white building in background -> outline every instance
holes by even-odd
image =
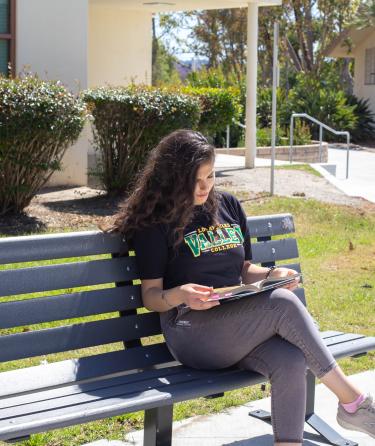
[[[371,110],[375,115],[375,26],[360,29],[350,28],[344,31],[330,46],[326,53],[327,56],[338,58],[341,57],[347,57],[354,58],[354,93],[358,98],[368,99]]]
[[[258,8],[262,6],[280,5],[282,0],[253,0],[248,2],[240,0],[174,0],[166,2],[159,2],[140,0],[0,0],[0,72],[6,72],[8,61],[12,64],[14,74],[21,72],[24,68],[38,74],[41,78],[59,80],[71,90],[76,93],[81,90],[107,84],[116,85],[126,85],[131,82],[151,84],[152,64],[152,14],[160,12],[206,9],[220,9],[240,7],[248,7],[248,51],[246,141],[247,152],[246,161],[248,167],[253,167],[256,149],[256,93],[257,71]],[[48,185],[87,185],[90,160],[95,156],[90,142],[91,130],[88,123],[76,144],[68,149],[63,159],[63,171],[53,173]]]

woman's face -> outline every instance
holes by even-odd
[[[209,193],[214,185],[215,180],[214,163],[210,161],[203,164],[198,168],[196,179],[196,183],[194,193],[194,205],[202,205],[207,200]]]

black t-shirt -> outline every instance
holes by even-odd
[[[226,192],[219,192],[218,226],[210,226],[210,219],[203,205],[195,206],[193,219],[184,230],[184,239],[178,247],[177,252],[173,251],[172,244],[171,228],[165,224],[159,224],[137,231],[133,238],[140,275],[140,279],[150,279],[163,278],[163,288],[167,289],[187,283],[194,283],[207,286],[220,287],[235,285],[241,283],[241,273],[244,260],[251,260],[251,250],[250,237],[246,222],[246,215],[239,201],[232,195]]]

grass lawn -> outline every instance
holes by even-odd
[[[282,170],[293,170],[304,171],[319,177],[322,177],[322,175],[308,164],[292,164],[290,165],[283,165],[275,166],[275,169]]]
[[[257,200],[246,200],[247,194],[236,194],[242,201],[248,216],[255,215],[290,212],[294,215],[301,258],[309,310],[320,324],[322,330],[332,329],[371,335],[375,336],[375,214],[369,214],[357,209],[329,204],[325,204],[312,200],[274,197]],[[109,419],[32,436],[30,440],[20,443],[24,446],[73,446],[104,438],[121,440],[130,429],[142,428],[143,412],[128,415],[113,417]],[[213,413],[227,407],[240,404],[269,395],[269,383],[264,391],[258,386],[227,392],[223,398],[207,400],[203,398],[175,405],[174,418],[177,420],[198,414]],[[375,353],[356,359],[345,359],[339,361],[345,372],[351,374],[375,368]],[[4,364],[0,369],[13,368],[14,364]],[[64,358],[64,354],[55,355],[55,360]]]

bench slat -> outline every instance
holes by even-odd
[[[249,229],[250,235],[257,238],[262,237],[269,237],[277,235],[282,235],[296,232],[295,229],[292,214],[280,214],[278,215],[266,215],[250,217],[247,218],[247,222]]]
[[[121,376],[109,379],[99,380],[79,386],[69,386],[58,389],[38,392],[30,403],[32,395],[20,396],[19,397],[2,400],[2,406],[0,409],[0,419],[4,420],[8,418],[12,418],[32,414],[35,412],[45,412],[49,410],[52,402],[54,409],[59,409],[80,404],[85,404],[102,399],[107,399],[115,397],[121,397],[126,398],[149,389],[157,390],[162,392],[167,388],[174,385],[192,382],[196,379],[208,378],[212,375],[211,371],[180,370],[176,367],[175,371],[164,374],[164,370],[159,370],[158,376],[148,377],[146,378],[140,373],[132,375]]]
[[[159,315],[156,313],[147,313],[140,315],[134,315],[97,321],[21,333],[13,334],[0,337],[0,362],[8,361],[66,351],[123,341],[127,341],[136,339],[161,333]]]
[[[137,270],[135,257],[123,257],[119,258],[107,259],[84,262],[68,263],[10,270],[0,270],[0,297],[5,296],[63,289],[69,288],[125,281],[137,278]]]
[[[338,344],[335,344],[329,347],[330,350],[335,358],[339,359],[340,358],[362,354],[375,350],[375,337],[363,337],[353,340]]]
[[[324,339],[325,338],[336,336],[339,336],[343,334],[342,332],[334,331],[325,331],[321,333],[324,335]]]
[[[0,238],[0,264],[16,263],[21,262],[77,257],[110,253],[117,253],[127,250],[127,245],[120,234],[105,234],[100,231],[84,231],[78,232],[10,237]],[[279,215],[273,215],[250,217],[247,219],[251,237],[259,237],[285,234],[295,232],[292,214],[281,214]]]
[[[208,377],[202,371],[202,379],[198,377],[194,380],[180,384],[167,386],[164,391],[151,389],[124,396],[119,396],[70,407],[55,410],[51,403],[48,411],[19,417],[12,422],[8,420],[0,421],[0,441],[44,431],[92,421],[129,412],[167,405],[172,403],[223,392],[263,382],[264,376],[251,372],[237,370],[211,371]]]
[[[69,384],[75,383],[79,385],[84,382],[95,380],[102,377],[120,374],[124,375],[136,369],[141,369],[158,366],[164,366],[170,363],[177,363],[172,356],[164,342],[161,343],[110,352],[84,357],[7,371],[0,374],[0,400],[6,396],[29,393],[39,389],[57,388]],[[161,372],[155,371],[155,377]]]
[[[120,373],[116,376],[98,377],[94,380],[88,382],[72,383],[67,385],[54,388],[43,388],[27,394],[13,395],[1,399],[0,420],[9,417],[8,410],[21,405],[27,406],[32,404],[43,403],[47,400],[51,400],[59,398],[70,398],[76,395],[83,394],[94,394],[98,391],[117,386],[125,386],[129,388],[123,393],[134,392],[137,386],[139,390],[146,389],[151,386],[156,389],[160,384],[164,386],[173,384],[177,382],[187,381],[204,376],[209,377],[213,372],[209,370],[205,370],[191,369],[176,362],[174,366],[144,371],[138,369],[138,373]],[[115,391],[113,395],[122,393],[119,391]],[[60,407],[64,405],[59,403],[56,407]],[[83,396],[81,401],[87,397]]]
[[[4,302],[0,303],[0,329],[30,325],[40,323],[82,317],[91,315],[100,314],[139,308],[143,306],[140,293],[140,286],[122,286],[99,290],[95,290],[59,295],[20,300],[21,301]]]
[[[165,391],[146,390],[134,395],[115,397],[105,400],[100,400],[78,406],[51,410],[44,412],[19,417],[11,422],[7,420],[0,421],[0,439],[5,440],[16,437],[90,421],[123,413],[165,405],[199,396],[212,394],[262,382],[265,378],[258,374],[241,371],[233,371],[220,376],[220,371],[212,371],[209,378],[194,381],[167,387]],[[370,341],[373,349],[375,345],[375,337]],[[365,338],[358,341],[369,340],[369,338]],[[54,407],[52,403],[49,407]]]
[[[127,251],[127,246],[120,234],[104,234],[99,231],[84,231],[80,232],[64,233],[13,237],[0,238],[0,264],[3,264],[43,260],[77,257],[110,253],[119,253],[120,250]]]
[[[298,258],[299,254],[298,253],[297,243],[295,239],[291,238],[285,238],[287,239],[274,240],[261,242],[257,242],[252,244],[252,262],[257,263],[275,262],[276,261],[281,260]]]
[[[283,267],[293,269],[299,272],[301,272],[301,268],[300,263],[284,263],[276,265],[279,267]]]
[[[361,334],[347,333],[343,333],[340,335],[327,338],[324,340],[327,346],[332,346],[344,343],[355,340],[364,338],[365,336]]]
[[[299,287],[294,290],[293,289],[293,293],[297,295],[297,296],[306,307],[306,303],[305,292],[304,288],[300,287]]]

